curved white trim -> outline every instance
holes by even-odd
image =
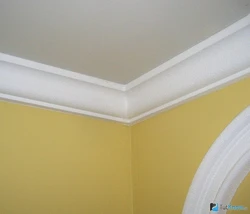
[[[247,174],[250,172],[250,107],[248,107],[230,123],[217,139],[209,150],[205,156],[196,173],[191,185],[184,205],[183,214],[209,214],[209,204],[214,202],[224,204],[224,205],[229,204],[238,187]],[[224,213],[222,211],[217,213]]]
[[[39,106],[81,114],[112,120],[129,124],[133,124],[149,117],[161,111],[172,108],[176,106],[238,80],[242,78],[250,76],[250,14],[248,16],[222,31],[165,63],[134,81],[126,85],[122,85],[81,74],[23,59],[0,53],[0,98],[26,103]]]

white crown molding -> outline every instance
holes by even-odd
[[[82,81],[87,83],[91,83],[96,85],[105,87],[122,91],[125,91],[125,85],[105,80],[75,72],[44,64],[36,62],[5,54],[1,53],[0,54],[0,61],[8,62],[14,64],[23,66],[29,68],[31,68],[45,72],[51,73],[70,78]]]
[[[149,117],[159,112],[176,106],[233,82],[250,75],[250,14],[243,19],[163,64],[135,80],[125,85],[111,82],[66,70],[23,59],[0,53],[0,98],[7,100],[18,102],[69,112],[97,117],[120,122],[127,124],[133,124]]]
[[[8,62],[0,61],[0,98],[5,99],[50,108],[65,111],[87,115],[116,121],[120,122],[127,123],[126,116],[126,98],[124,92],[117,90],[82,81],[70,78],[60,75],[48,72],[46,72],[14,64]]]
[[[152,109],[136,116],[131,119],[129,119],[129,124],[133,125],[157,114],[158,113],[162,112],[183,104],[187,102],[188,101],[192,100],[216,90],[221,89],[221,88],[238,81],[249,76],[250,76],[250,68],[246,69],[238,72],[230,76],[213,83],[202,88],[196,90],[192,92],[184,94],[183,96],[178,97],[175,99],[171,101],[167,102]],[[151,100],[151,97],[146,98]]]
[[[132,122],[137,122],[159,111],[176,106],[212,90],[216,90],[219,87],[223,86],[224,84],[239,78],[249,76],[250,74],[250,47],[250,25],[246,27],[198,53],[174,66],[131,89],[127,91],[128,107],[129,110],[128,115]]]
[[[196,173],[191,185],[184,205],[183,214],[210,214],[209,207],[210,203],[217,203],[227,205],[229,205],[238,187],[245,177],[250,171],[250,107],[249,107],[236,117],[220,135],[216,140],[205,156]],[[220,209],[218,213],[224,213],[226,212]]]
[[[250,13],[249,15],[240,20],[219,32],[203,41],[187,50],[171,59],[150,71],[142,75],[136,79],[127,84],[125,88],[128,90],[133,88],[161,73],[167,70],[181,62],[191,57],[201,51],[231,35],[242,29],[246,27],[250,24]]]

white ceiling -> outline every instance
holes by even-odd
[[[58,67],[119,83],[125,84],[156,67],[173,57],[230,25],[250,13],[250,0],[123,0],[42,0],[0,0],[0,52]]]

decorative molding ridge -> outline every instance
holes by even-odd
[[[184,94],[184,95],[156,107],[150,110],[136,116],[131,119],[129,119],[129,123],[132,125],[147,119],[147,118],[151,117],[156,114],[170,109],[183,104],[187,102],[207,94],[213,91],[218,90],[226,86],[238,81],[242,79],[250,76],[250,68],[247,68],[247,69],[240,71],[235,74],[220,80],[204,87],[196,90],[192,92]],[[147,98],[150,99],[150,97]]]
[[[159,112],[176,106],[233,82],[250,75],[250,14],[241,20],[188,50],[170,60],[126,85],[111,82],[66,70],[23,59],[0,53],[0,98],[7,100],[80,114],[87,115],[120,122],[127,124],[133,124],[149,117]]]
[[[141,84],[142,83],[147,81],[159,74],[166,71],[172,67],[193,56],[194,55],[207,48],[222,40],[231,35],[250,25],[250,14],[226,28],[212,36],[194,46],[180,54],[169,60],[159,66],[148,72],[142,75],[136,79],[132,81],[125,86],[126,90],[129,90]]]
[[[97,117],[116,121],[124,123],[127,123],[126,116],[126,98],[124,92],[117,90],[82,81],[70,78],[60,75],[30,68],[14,64],[8,62],[0,61],[0,98],[29,104],[49,108]]]
[[[168,109],[209,92],[210,92],[239,79],[250,75],[250,24],[248,26],[205,49],[199,52],[191,57],[184,60],[172,67],[131,89],[127,91],[128,107],[128,116],[131,122],[137,122],[146,118],[160,111]]]
[[[52,66],[36,62],[5,54],[1,53],[0,54],[0,61],[8,62],[17,65],[23,66],[25,67],[34,69],[54,74],[81,81],[88,83],[90,83],[112,89],[120,90],[121,91],[125,91],[125,85],[105,80],[75,72],[67,70]]]
[[[205,156],[196,173],[191,185],[184,205],[183,214],[210,214],[209,207],[210,203],[217,203],[225,205],[230,204],[231,201],[238,187],[245,177],[250,171],[250,107],[248,107],[229,124],[216,140]],[[218,213],[225,213],[224,209],[219,211]]]

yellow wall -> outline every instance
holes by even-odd
[[[191,182],[196,171],[204,156],[213,142],[228,124],[245,108],[250,104],[250,79],[248,78],[223,89],[182,105],[171,110],[160,114],[152,118],[138,124],[132,127],[132,152],[134,196],[134,214],[164,214],[168,213],[175,214],[181,214],[184,202]],[[245,195],[239,195],[239,201],[245,197]],[[249,194],[250,179],[247,185]]]
[[[213,142],[234,117],[250,104],[250,80],[249,78],[158,115],[131,127],[127,127],[116,123],[58,112],[4,102],[0,102],[0,214],[127,214],[131,214],[134,206],[134,214],[180,214],[190,185],[194,175],[202,159]],[[236,205],[241,204],[250,208],[250,204],[245,204],[245,199],[249,196],[250,184],[250,178],[246,179],[237,192],[232,203]],[[132,199],[131,166],[132,159],[133,195],[133,202]]]
[[[132,214],[131,183],[131,157],[130,128],[119,124],[95,119],[58,112],[3,102],[0,102],[0,214]]]

